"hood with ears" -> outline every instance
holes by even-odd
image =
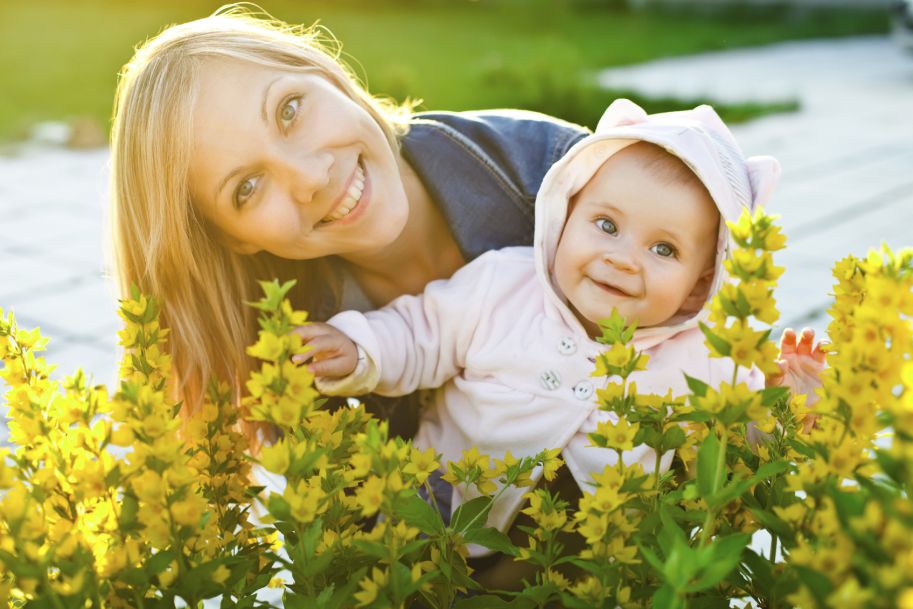
[[[730,236],[726,221],[737,221],[743,209],[753,211],[756,206],[767,204],[780,175],[780,165],[773,157],[759,156],[745,158],[729,129],[710,106],[702,105],[690,110],[649,115],[630,100],[620,99],[612,103],[602,117],[594,133],[579,142],[548,171],[537,196],[534,247],[538,279],[547,287],[547,296],[558,312],[571,327],[583,328],[570,309],[553,276],[554,258],[566,219],[570,200],[611,156],[639,140],[653,143],[682,160],[703,183],[719,210],[721,217],[716,256],[716,270],[707,299],[716,293],[725,278],[722,262],[730,252]],[[647,349],[671,335],[696,325],[706,314],[705,309],[694,311],[681,311],[662,325],[638,330],[633,338],[638,349]]]

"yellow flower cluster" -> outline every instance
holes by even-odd
[[[0,487],[7,489],[0,503],[0,562],[13,576],[0,578],[13,601],[61,606],[62,599],[84,599],[99,607],[129,607],[181,597],[192,600],[217,595],[231,572],[224,565],[229,554],[234,554],[238,565],[260,561],[250,525],[243,516],[247,509],[243,437],[231,430],[236,420],[226,398],[219,403],[209,403],[189,425],[190,442],[179,435],[178,405],[166,401],[170,359],[165,350],[166,331],[158,327],[156,301],[135,294],[119,309],[126,326],[119,334],[126,353],[121,367],[122,385],[112,398],[102,386],[91,386],[80,370],[61,385],[49,379],[50,367],[36,354],[47,342],[36,330],[21,330],[11,316],[0,323],[3,362],[2,377],[10,387],[5,398],[10,407],[11,441],[18,447],[0,473]],[[207,579],[189,585],[175,585],[195,572]]]
[[[811,410],[819,417],[809,436],[810,452],[787,479],[789,487],[804,498],[777,513],[796,529],[796,542],[786,561],[800,573],[800,588],[789,598],[797,607],[810,608],[823,601],[829,606],[876,607],[901,607],[913,584],[913,502],[910,497],[913,481],[913,369],[913,249],[893,253],[885,248],[871,252],[865,260],[848,257],[835,264],[835,300],[829,332],[834,339],[819,400]]]

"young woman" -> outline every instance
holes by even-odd
[[[534,196],[548,167],[586,133],[583,128],[537,114],[516,111],[410,114],[410,109],[371,97],[327,47],[316,29],[300,28],[255,16],[236,7],[199,20],[170,27],[138,49],[121,74],[114,112],[112,158],[115,261],[122,289],[134,283],[163,301],[162,323],[171,329],[169,342],[182,396],[191,408],[199,402],[206,380],[214,375],[230,381],[239,393],[251,365],[243,349],[256,338],[255,315],[245,303],[259,297],[258,279],[297,279],[293,305],[308,310],[312,319],[325,319],[341,307],[366,309],[383,305],[399,295],[419,293],[430,280],[446,277],[486,250],[532,243]]]

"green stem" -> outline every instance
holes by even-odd
[[[726,453],[728,438],[728,427],[723,426],[720,441],[720,448],[714,474],[711,496],[715,495],[719,489],[718,484],[726,462]],[[702,529],[700,537],[700,544],[702,547],[707,545],[712,534],[713,525],[715,521],[717,509],[712,509],[708,506],[707,514]]]
[[[776,558],[778,543],[778,538],[772,534],[771,537],[772,538],[770,550],[769,561],[774,564]]]

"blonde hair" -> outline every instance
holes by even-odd
[[[235,253],[222,243],[217,233],[193,207],[188,182],[192,118],[198,72],[203,61],[218,58],[247,62],[270,68],[301,70],[319,73],[365,109],[378,122],[394,151],[407,129],[409,108],[371,96],[339,59],[338,45],[321,28],[289,25],[240,5],[230,5],[203,19],[169,27],[139,47],[120,74],[113,113],[112,142],[112,222],[114,262],[122,295],[127,294],[131,283],[162,300],[162,324],[170,329],[169,343],[177,379],[176,389],[191,411],[200,403],[208,380],[217,377],[232,383],[236,399],[252,365],[244,349],[256,339],[255,315],[244,303],[259,299],[258,279],[298,279],[293,303],[320,318],[337,306],[340,281],[329,260],[301,261],[286,260],[264,253],[246,256]]]

